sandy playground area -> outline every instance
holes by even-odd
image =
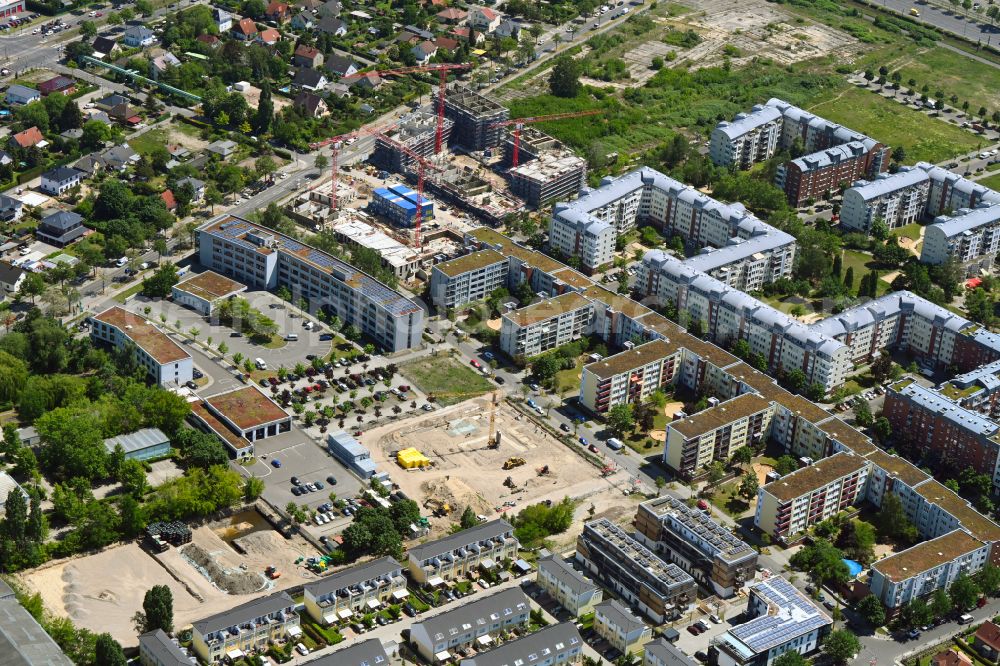
[[[537,426],[527,417],[505,402],[497,408],[496,426],[502,437],[499,449],[488,450],[489,398],[475,398],[430,414],[417,416],[369,431],[363,439],[382,469],[391,469],[393,479],[405,494],[422,506],[429,499],[448,502],[456,513],[471,505],[476,513],[490,517],[517,512],[522,505],[546,500],[559,501],[565,496],[582,499],[605,493],[621,498],[629,478],[622,472],[614,472],[603,478],[598,467],[585,461],[579,454]],[[395,463],[395,451],[414,446],[433,462],[430,468],[405,470]],[[433,535],[438,535],[450,529],[453,518],[431,519]],[[504,462],[511,457],[524,459],[525,463],[509,470],[502,470]],[[503,484],[509,475],[513,483],[513,489]],[[538,471],[548,465],[548,473],[542,476]]]
[[[114,547],[93,555],[51,563],[39,569],[21,574],[21,578],[28,588],[39,593],[50,612],[70,618],[79,626],[99,632],[108,632],[124,646],[135,646],[138,640],[130,618],[141,608],[145,591],[156,584],[168,585],[173,593],[175,628],[182,628],[198,620],[271,592],[293,586],[315,578],[314,574],[294,563],[299,556],[316,555],[316,551],[300,538],[287,540],[264,523],[257,512],[244,512],[226,521],[195,528],[191,545],[180,549],[172,547],[164,553],[153,555],[135,543]],[[275,565],[282,574],[276,582],[266,579],[262,572],[267,565]],[[192,546],[205,556],[194,558],[200,565],[181,552]],[[241,592],[229,594],[219,586]],[[240,554],[227,539],[245,552]]]

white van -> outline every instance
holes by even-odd
[[[121,257],[116,261],[116,265],[117,267],[121,267],[125,266],[128,262],[129,261],[127,257]]]
[[[256,358],[254,362],[258,370],[267,370],[267,366],[266,362],[262,359],[260,358]]]
[[[296,341],[300,338],[298,338],[298,334],[294,333],[289,333],[284,336],[285,341]]]
[[[970,614],[962,614],[958,620],[959,624],[963,625],[972,623],[974,619]]]
[[[615,451],[621,450],[624,445],[622,441],[616,438],[609,438],[606,443],[609,448]]]

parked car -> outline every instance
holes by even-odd
[[[271,465],[275,468],[280,468],[282,464],[280,460],[276,458],[271,460]]]
[[[327,483],[331,485],[336,485],[337,483],[337,478],[332,475],[331,475],[326,478]]]
[[[482,364],[476,359],[470,359],[470,364],[474,367],[478,369],[482,367]]]

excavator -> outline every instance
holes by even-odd
[[[447,516],[452,512],[452,508],[448,502],[443,501],[432,498],[428,498],[424,503],[424,507],[432,510],[435,516],[442,517]]]
[[[502,470],[509,470],[526,464],[525,458],[520,457],[510,457],[503,463]]]

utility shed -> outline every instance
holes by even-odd
[[[106,439],[104,445],[109,453],[113,452],[118,444],[123,448],[127,459],[146,460],[167,455],[171,450],[169,437],[158,428],[146,428],[134,432]]]

